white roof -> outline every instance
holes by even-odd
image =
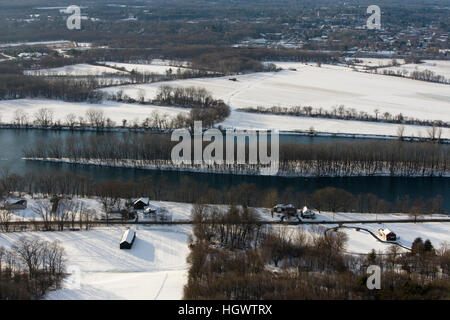
[[[135,233],[134,229],[130,229],[126,230],[122,237],[121,242],[122,243],[124,242],[131,243],[135,235]]]
[[[391,234],[389,233],[393,233],[391,230],[386,228],[387,229],[381,229],[381,233],[382,232],[386,235]]]

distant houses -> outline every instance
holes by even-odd
[[[127,229],[122,236],[120,243],[120,249],[131,249],[135,241],[136,237],[136,233],[134,229]]]

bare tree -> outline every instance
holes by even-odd
[[[90,109],[86,111],[86,117],[88,120],[91,126],[99,128],[104,127],[106,119],[103,111],[99,109],[95,108],[90,108]]]
[[[75,114],[71,113],[67,115],[65,121],[68,126],[72,128],[75,126],[77,117]]]
[[[399,139],[399,140],[403,140],[404,139],[405,127],[403,126],[398,126],[397,129],[397,135]]]
[[[54,114],[53,110],[46,108],[40,108],[34,115],[35,123],[40,126],[47,127],[53,124],[53,118]]]
[[[0,210],[0,230],[3,232],[9,232],[10,228],[10,225],[12,217],[12,213],[8,210]]]
[[[16,125],[20,126],[24,126],[28,124],[28,115],[21,109],[17,109],[14,113],[14,121]]]
[[[34,205],[32,209],[32,211],[39,215],[42,219],[44,225],[44,229],[47,231],[51,230],[51,223],[53,220],[52,209],[52,205],[50,202],[43,200],[37,200]]]
[[[40,256],[43,249],[41,242],[37,239],[23,237],[19,239],[19,240],[12,248],[14,252],[15,252],[21,263],[27,267],[30,278],[34,277],[35,273],[38,269],[40,260]]]

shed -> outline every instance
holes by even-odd
[[[134,229],[129,229],[125,231],[120,242],[120,249],[131,249],[135,240],[136,236],[136,233]]]

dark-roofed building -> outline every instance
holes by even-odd
[[[135,211],[136,210],[142,210],[149,206],[150,202],[150,199],[148,198],[141,198],[133,200],[132,205]]]
[[[136,232],[133,230],[135,229],[129,229],[125,231],[120,242],[120,249],[131,249],[134,243],[136,236]]]

